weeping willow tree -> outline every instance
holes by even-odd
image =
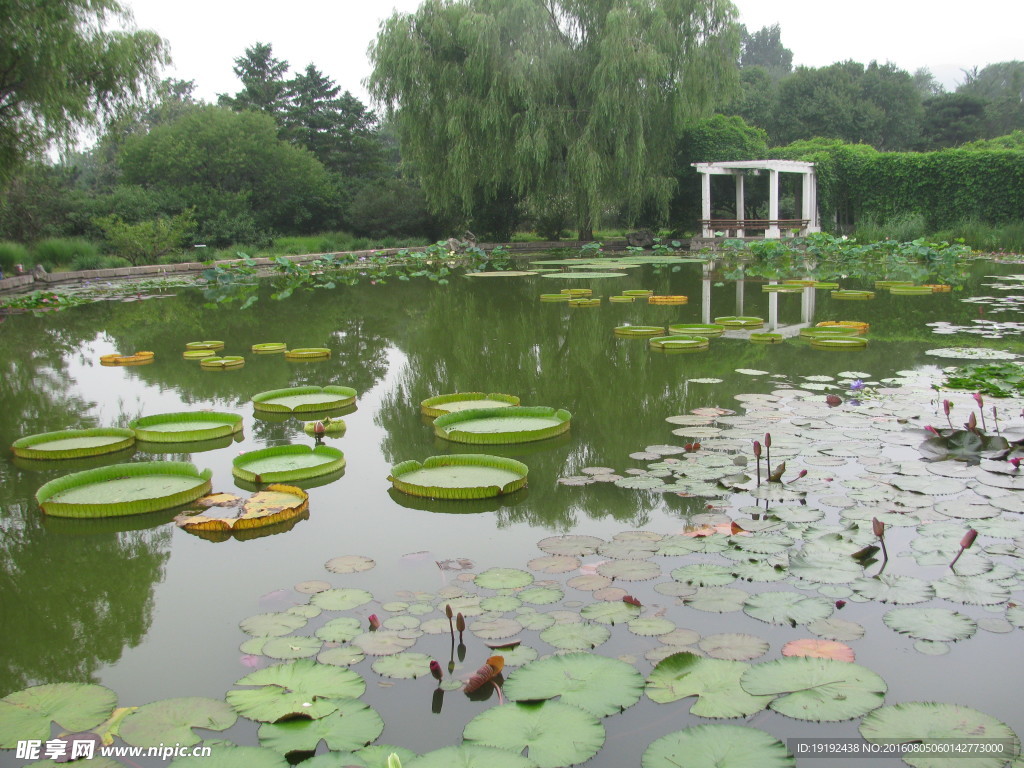
[[[545,201],[568,200],[582,238],[589,238],[603,211],[618,208],[632,222],[643,208],[654,209],[663,220],[674,185],[671,160],[679,133],[688,121],[707,115],[713,102],[734,89],[739,40],[735,6],[726,0],[426,0],[414,14],[397,13],[385,22],[369,53],[374,67],[369,83],[371,93],[393,113],[400,134],[403,156],[418,173],[430,204],[438,211],[471,216],[475,207],[513,197],[545,205]]]

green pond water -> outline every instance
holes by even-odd
[[[310,637],[331,618],[355,617],[362,632],[372,612],[399,631],[434,621],[411,649],[448,665],[451,649],[443,605],[457,600],[469,623],[519,620],[522,643],[544,657],[557,649],[538,636],[548,622],[582,621],[610,632],[593,653],[626,660],[647,678],[665,628],[680,649],[715,648],[722,633],[745,633],[770,647],[750,664],[777,659],[785,642],[815,637],[804,625],[763,621],[741,610],[700,609],[680,602],[689,580],[750,593],[784,591],[847,605],[828,614],[863,626],[864,638],[849,641],[858,663],[880,675],[888,687],[883,703],[944,702],[975,708],[1023,733],[1021,631],[1006,603],[1024,603],[1020,558],[1011,554],[1020,516],[1007,488],[971,490],[959,464],[946,476],[928,473],[906,433],[921,417],[904,424],[878,403],[905,385],[918,387],[901,408],[929,413],[934,426],[946,423],[926,382],[942,367],[961,362],[925,354],[936,347],[987,345],[1024,354],[1021,336],[938,335],[927,323],[1020,320],[1016,312],[994,315],[962,298],[993,294],[990,275],[1013,274],[1014,266],[975,262],[960,292],[845,302],[813,289],[801,294],[763,294],[758,282],[737,283],[688,263],[675,272],[642,266],[614,279],[526,276],[436,284],[425,280],[355,285],[274,302],[268,285],[251,309],[207,308],[198,289],[175,289],[172,296],[130,302],[104,301],[56,313],[8,316],[0,326],[0,442],[55,430],[120,426],[145,415],[201,409],[242,414],[243,434],[161,456],[213,470],[213,491],[237,492],[230,465],[238,453],[288,443],[313,444],[299,419],[253,412],[252,394],[292,386],[350,385],[360,393],[343,437],[325,440],[345,453],[346,469],[321,486],[310,480],[309,516],[260,537],[214,541],[179,530],[171,521],[180,510],[94,521],[45,518],[33,498],[41,484],[74,470],[154,457],[142,451],[61,462],[0,461],[0,696],[43,682],[96,682],[115,690],[120,707],[185,696],[224,697],[242,676],[269,663],[238,625],[249,617],[310,603],[311,581],[371,592],[372,601],[344,611],[326,611],[292,633]],[[745,563],[754,580],[717,580],[737,562],[682,532],[762,514],[773,504],[807,542],[815,525],[856,524],[870,532],[872,516],[887,515],[888,573],[934,582],[947,578],[961,528],[977,523],[979,542],[961,561],[970,568],[998,568],[998,602],[984,606],[931,596],[915,606],[959,611],[979,625],[968,640],[928,645],[888,628],[882,617],[896,605],[852,594],[849,583]],[[528,464],[529,486],[505,498],[437,503],[395,492],[386,479],[393,464],[467,449],[437,437],[418,407],[423,398],[457,392],[501,392],[573,413],[570,432],[549,440],[479,450]],[[773,461],[788,460],[787,481],[808,468],[808,495],[761,501],[751,486],[716,497],[617,486],[606,477],[649,471],[637,485],[667,483],[682,444],[700,440],[704,452],[752,461],[735,471],[755,474],[750,447],[764,426],[707,417],[665,421],[715,407],[752,415],[776,432]],[[459,743],[466,724],[499,703],[492,687],[473,697],[446,691],[439,713],[435,682],[425,670],[415,681],[378,674],[371,654],[350,666],[368,682],[363,698],[386,723],[378,741],[422,753]],[[636,767],[649,743],[685,726],[721,722],[752,726],[778,738],[856,738],[862,717],[827,723],[804,722],[766,708],[747,717],[717,721],[691,714],[692,697],[663,705],[646,698],[602,722],[608,738],[588,768]],[[816,351],[804,338],[763,346],[725,334],[703,352],[675,356],[651,349],[646,338],[616,336],[615,326],[700,323],[728,316],[760,316],[784,328],[827,320],[862,320],[872,324],[866,350]],[[628,628],[631,607],[612,624],[602,620],[593,589],[614,576],[612,584],[641,599],[643,622]],[[181,356],[187,341],[225,339],[225,353],[247,357],[238,370],[208,371]],[[564,534],[587,534],[607,543],[575,564],[537,546],[539,541]],[[471,576],[494,568],[529,570],[540,592],[499,591],[475,585]],[[269,339],[330,349],[331,359],[300,364],[249,349]],[[476,629],[466,632],[464,661],[455,653],[455,676],[469,677],[492,653]],[[922,520],[949,527],[936,559],[918,562],[913,544]],[[642,287],[691,299],[682,307],[608,302],[607,297]],[[539,301],[539,294],[569,286],[591,288],[601,307],[577,307]],[[145,367],[103,367],[100,355],[152,349],[156,361]],[[242,719],[223,734],[199,734],[257,746],[257,725]],[[350,573],[328,572],[326,562],[345,554],[372,558],[374,567]],[[849,403],[850,372],[869,383],[859,405]],[[1021,426],[1020,410],[997,403],[1004,425]],[[321,651],[350,661],[362,655],[344,643]],[[800,756],[797,766],[835,766],[836,760]],[[820,400],[830,392],[847,402],[827,413]],[[700,599],[723,606],[736,596],[702,592]],[[557,481],[596,475],[603,481],[578,486]],[[966,419],[971,398],[958,395],[958,415]],[[0,766],[28,764],[0,750]],[[928,495],[946,481],[955,483],[942,496]],[[870,288],[871,284],[845,279],[843,288]],[[987,554],[980,548],[998,544],[1007,554]],[[1010,511],[988,510],[990,495]],[[930,512],[944,502],[951,516]]]

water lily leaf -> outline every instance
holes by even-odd
[[[321,663],[336,666],[350,666],[359,663],[365,659],[365,655],[359,650],[346,646],[332,648],[322,651],[317,657],[317,661]]]
[[[850,642],[862,638],[865,633],[864,627],[858,623],[838,618],[830,618],[806,624],[806,628],[814,634],[829,640]]]
[[[745,726],[726,724],[708,724],[690,727],[671,733],[656,740],[644,751],[641,764],[642,768],[743,768],[795,768],[795,759],[782,742],[766,732]]]
[[[297,605],[289,607],[285,612],[306,618],[313,618],[320,615],[323,611],[318,607],[306,604],[303,605]]]
[[[580,613],[583,618],[605,624],[613,625],[619,623],[623,623],[639,617],[642,608],[619,600],[614,602],[603,602],[593,603],[584,607]]]
[[[833,604],[822,598],[804,596],[799,593],[775,591],[751,595],[743,607],[744,612],[757,619],[769,623],[794,626],[828,618],[834,610]]]
[[[537,764],[528,758],[505,749],[472,744],[463,744],[446,747],[423,754],[416,761],[417,768],[537,768]]]
[[[644,679],[631,665],[619,660],[588,653],[569,653],[553,656],[527,664],[514,672],[505,683],[504,690],[506,697],[514,701],[535,701],[548,700],[558,697],[562,703],[575,705],[599,717],[606,717],[624,710],[637,702],[644,691]]]
[[[117,702],[117,695],[109,689],[99,685],[72,683],[59,683],[36,686],[12,693],[0,700],[0,748],[16,748],[19,740],[39,740],[44,742],[50,738],[52,720],[70,732],[85,731],[105,721],[112,714]]]
[[[716,586],[723,586],[737,580],[731,568],[721,565],[706,563],[694,563],[674,569],[671,573],[672,577],[677,581],[699,587]]]
[[[388,768],[388,758],[393,753],[397,755],[402,763],[407,765],[419,756],[411,750],[398,746],[384,744],[365,747],[353,752],[325,752],[301,763],[304,768],[338,768],[342,765],[346,768],[350,765],[360,768]]]
[[[785,565],[774,565],[769,562],[746,561],[736,563],[731,566],[731,570],[736,579],[752,582],[773,582],[785,579],[788,575]]]
[[[317,654],[323,646],[323,641],[320,637],[297,636],[286,636],[268,639],[263,645],[262,654],[275,659],[293,659],[309,657]]]
[[[386,619],[382,624],[383,627],[390,630],[417,630],[421,625],[420,620],[414,616],[406,615],[396,615]]]
[[[781,650],[782,656],[797,656],[830,659],[847,662],[855,661],[854,651],[848,646],[840,642],[821,639],[800,639],[787,642]]]
[[[549,554],[582,557],[596,552],[597,547],[604,543],[604,540],[593,536],[574,534],[549,537],[538,542],[538,548]]]
[[[974,621],[965,615],[947,609],[935,608],[897,608],[886,613],[883,617],[884,623],[893,630],[917,639],[924,640],[948,642],[966,639],[974,635],[977,627]]]
[[[659,564],[644,560],[614,560],[601,563],[597,569],[598,574],[614,580],[625,581],[643,581],[655,578],[662,573]]]
[[[119,726],[118,735],[131,746],[152,747],[171,744],[194,745],[202,740],[192,729],[197,728],[220,731],[230,728],[237,721],[237,714],[225,701],[201,697],[170,698],[141,706],[125,718]]]
[[[1020,743],[1013,730],[1004,723],[980,711],[958,704],[927,702],[909,702],[880,708],[865,716],[859,727],[861,735],[868,741],[875,744],[894,744],[915,743],[932,744],[952,741],[962,743],[980,739],[992,744],[1002,742],[1005,746],[1000,753],[972,753],[967,757],[956,759],[943,752],[925,753],[901,753],[902,760],[914,768],[947,768],[955,763],[978,768],[1002,768],[1008,756],[1020,754]]]
[[[642,560],[650,557],[657,548],[657,541],[621,541],[613,540],[599,546],[597,554],[604,557],[616,559],[627,559]]]
[[[331,583],[321,580],[307,580],[299,583],[295,585],[295,590],[304,594],[314,594],[331,588]]]
[[[347,643],[363,631],[363,625],[359,620],[353,617],[341,617],[332,620],[315,631],[315,636],[327,642]]]
[[[374,596],[367,590],[351,588],[341,588],[322,591],[312,596],[310,603],[324,610],[343,611],[350,610],[372,601]]]
[[[736,661],[747,661],[764,655],[769,649],[769,643],[755,636],[741,633],[723,633],[704,637],[698,642],[698,647],[712,658]]]
[[[666,618],[656,617],[642,617],[628,621],[628,627],[632,633],[642,636],[658,636],[666,634],[673,631],[676,627],[675,623]]]
[[[573,651],[593,649],[607,641],[611,634],[610,630],[598,624],[584,623],[580,622],[556,624],[541,632],[540,637],[543,641],[559,649]]]
[[[754,695],[775,696],[769,707],[781,714],[801,720],[836,722],[861,716],[882,705],[887,686],[882,678],[867,668],[853,663],[820,658],[789,657],[756,665],[744,673],[741,682],[743,689]]]
[[[605,743],[605,729],[597,717],[575,706],[551,701],[536,703],[512,703],[491,708],[474,717],[464,729],[463,738],[466,743],[497,747],[518,754],[524,753],[541,768],[560,768],[585,762],[595,755]]]
[[[852,582],[850,586],[853,591],[867,599],[896,604],[912,604],[929,601],[934,595],[934,591],[928,583],[920,579],[908,576],[888,574],[883,574],[873,578],[859,578]]]
[[[691,713],[702,717],[719,718],[743,717],[751,715],[765,708],[773,697],[751,695],[740,686],[740,679],[751,666],[743,662],[703,658],[687,651],[671,655],[659,662],[648,678],[646,692],[649,698],[658,703],[668,703],[692,696],[698,696],[697,700],[690,709]]]
[[[413,652],[401,652],[396,654],[379,658],[373,662],[372,668],[377,674],[398,679],[413,679],[430,674],[430,665],[431,657],[425,654]]]
[[[1002,604],[1008,601],[1011,595],[1007,588],[982,576],[949,575],[932,583],[936,596],[942,599],[973,605],[995,605]]]
[[[529,561],[528,566],[531,570],[535,570],[547,573],[566,573],[576,570],[580,565],[580,561],[577,557],[562,555],[550,555],[535,558]]]
[[[513,589],[529,585],[534,581],[534,577],[526,571],[508,568],[492,568],[476,576],[474,580],[477,586],[486,589]]]
[[[249,635],[256,637],[268,637],[285,635],[306,625],[307,619],[296,614],[284,613],[257,614],[244,620],[240,624],[240,628]]]
[[[365,683],[360,675],[348,669],[318,664],[306,658],[295,661],[276,665],[254,672],[238,680],[236,685],[263,686],[255,689],[229,691],[226,697],[229,704],[241,715],[262,722],[272,722],[288,717],[301,717],[320,718],[337,710],[335,699],[354,698],[362,695],[365,690]]]
[[[575,589],[583,591],[592,591],[610,586],[613,580],[595,573],[593,574],[583,574],[572,578],[567,581],[567,585]]]
[[[733,612],[742,609],[750,594],[743,590],[727,587],[706,587],[698,589],[696,593],[691,596],[681,598],[687,605],[698,610],[717,613]]]
[[[384,721],[377,712],[364,702],[357,699],[339,699],[334,702],[338,706],[335,712],[319,719],[311,720],[300,719],[277,723],[268,723],[261,726],[258,732],[260,744],[264,747],[285,755],[294,752],[313,752],[322,739],[330,749],[351,751],[365,746],[376,739],[384,730]]]
[[[538,605],[545,605],[555,603],[561,600],[564,596],[564,592],[559,589],[551,587],[533,587],[517,593],[518,599],[527,604]]]
[[[343,574],[353,573],[365,571],[373,568],[376,564],[374,560],[370,558],[358,555],[346,555],[333,558],[325,563],[325,568],[332,573]]]
[[[520,622],[509,618],[496,618],[496,619],[477,621],[469,626],[469,630],[479,637],[486,640],[494,640],[513,637],[519,634],[524,628]]]
[[[376,656],[384,656],[394,654],[405,650],[414,645],[416,641],[415,637],[409,637],[403,631],[389,630],[379,630],[362,633],[351,640],[351,644],[367,655]]]
[[[555,624],[556,618],[547,613],[543,613],[533,612],[533,613],[518,614],[517,619],[524,629],[535,631],[542,631]]]
[[[892,480],[892,485],[903,490],[928,495],[945,495],[962,492],[967,487],[963,481],[955,479],[929,476],[913,477],[901,477]]]
[[[724,535],[715,535],[711,533],[705,533],[701,535],[676,535],[668,536],[659,543],[659,547],[655,554],[663,556],[681,556],[694,553],[710,553],[721,552],[728,548],[728,538]]]

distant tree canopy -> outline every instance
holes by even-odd
[[[689,120],[707,114],[717,96],[734,88],[739,39],[734,6],[725,0],[550,0],[540,3],[530,0],[426,0],[414,14],[396,14],[386,21],[369,53],[374,68],[369,83],[371,94],[392,109],[402,142],[403,158],[415,168],[433,208],[468,215],[496,201],[507,208],[527,199],[567,199],[582,237],[588,235],[608,205],[618,205],[630,220],[650,205],[665,214],[675,184],[669,170],[677,134]]]
[[[110,31],[108,23],[130,24],[130,13],[116,0],[55,0],[24,2],[4,0],[0,7],[0,182],[9,176],[23,159],[41,153],[54,142],[70,146],[80,128],[97,126],[142,95],[149,86],[155,85],[158,66],[166,61],[164,42],[154,33],[146,31]]]
[[[780,25],[776,24],[772,26],[768,26],[749,34],[744,26],[742,29],[740,66],[744,68],[756,66],[764,69],[776,80],[792,71],[793,52],[782,45]]]

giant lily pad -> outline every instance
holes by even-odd
[[[513,703],[491,708],[474,717],[463,730],[464,743],[498,747],[519,754],[524,753],[541,768],[559,768],[578,764],[590,759],[602,748],[606,737],[604,728],[597,717],[577,707],[552,701],[545,701],[537,703]]]
[[[447,413],[469,409],[511,407],[520,405],[520,398],[512,395],[496,393],[469,392],[440,395],[423,400],[420,405],[422,414],[429,417],[437,417]]]
[[[689,652],[680,652],[671,655],[659,662],[648,678],[646,692],[649,698],[658,703],[668,703],[692,696],[698,696],[697,700],[690,709],[691,713],[702,717],[719,718],[746,717],[764,709],[772,699],[772,695],[751,695],[740,686],[740,679],[751,666],[743,662],[703,658]]]
[[[771,709],[787,716],[802,720],[836,722],[861,716],[882,705],[887,687],[883,679],[867,668],[854,663],[829,659],[805,657],[788,657],[753,666],[743,674],[741,683],[745,691],[754,695],[775,697],[770,704]]]
[[[130,422],[129,426],[134,430],[137,439],[151,442],[170,443],[207,440],[234,434],[242,430],[242,415],[204,411],[159,414],[140,418]]]
[[[175,507],[192,501],[209,492],[211,487],[211,470],[199,471],[193,464],[185,462],[139,462],[112,465],[70,474],[46,483],[36,492],[36,498],[44,514],[60,517],[95,518],[140,514]]]
[[[0,748],[16,748],[19,742],[27,739],[45,741],[51,738],[51,723],[55,722],[68,731],[83,731],[98,725],[109,717],[116,706],[117,698],[113,691],[98,685],[74,683],[60,683],[36,686],[12,693],[0,700]]]
[[[233,460],[232,474],[240,480],[253,483],[270,483],[294,481],[317,477],[335,472],[345,466],[344,454],[339,449],[323,445],[312,447],[304,445],[281,445],[244,453]]]
[[[191,515],[183,513],[174,519],[178,526],[189,531],[227,531],[244,530],[274,525],[295,518],[308,510],[308,493],[293,486],[272,484],[245,500],[230,494],[205,513]],[[233,514],[213,514],[212,509],[225,510],[234,510]]]
[[[335,700],[336,709],[333,713],[314,720],[300,719],[262,725],[259,730],[260,745],[283,754],[314,751],[321,740],[325,741],[331,750],[354,750],[373,742],[384,730],[384,722],[380,715],[365,702],[352,698]],[[348,670],[331,668],[336,671],[343,672]]]
[[[514,672],[505,683],[504,689],[506,697],[515,701],[542,701],[558,697],[562,703],[575,705],[599,717],[606,717],[626,709],[638,701],[644,690],[644,679],[631,665],[619,660],[588,653],[570,653],[553,656],[527,664]]]
[[[751,727],[725,724],[708,724],[690,727],[671,733],[656,740],[643,753],[641,764],[642,768],[756,768],[794,768],[796,762],[783,743],[768,733]]]
[[[12,444],[12,450],[15,456],[22,458],[47,460],[70,459],[101,455],[115,452],[131,447],[135,441],[135,433],[129,429],[107,428],[97,429],[69,430],[36,434],[20,438]]]
[[[351,406],[356,400],[356,390],[343,386],[330,386],[324,387],[306,386],[266,391],[253,396],[252,401],[256,411],[279,413],[298,413],[334,410]]]
[[[262,687],[251,689],[238,689],[227,692],[227,701],[240,715],[262,722],[273,722],[287,718],[321,718],[338,710],[338,700],[361,696],[365,690],[365,682],[358,674],[346,668],[320,664],[308,659],[302,659],[258,670],[238,680],[236,684]]]
[[[440,416],[433,422],[436,436],[455,442],[474,444],[505,444],[535,441],[557,436],[568,431],[572,415],[566,410],[541,406],[527,407],[483,409],[469,409]]]
[[[488,498],[513,492],[526,485],[528,467],[523,463],[509,458],[479,454],[449,454],[427,458],[423,463],[413,460],[403,462],[393,467],[388,478],[397,490],[416,496],[446,499],[473,499]]]
[[[992,751],[980,749],[955,755],[940,746],[935,751],[899,752],[905,763],[916,768],[948,768],[960,765],[975,768],[1003,768],[1007,759],[1020,754],[1020,742],[1013,730],[1004,723],[980,711],[958,704],[927,702],[908,702],[876,709],[865,717],[859,727],[861,735],[872,744],[911,745],[917,744],[930,745],[968,745],[975,743],[988,746]]]
[[[153,747],[171,744],[193,745],[199,743],[200,737],[194,732],[193,728],[221,731],[230,727],[237,721],[237,713],[223,700],[200,697],[186,697],[162,700],[140,707],[125,718],[118,727],[118,733],[128,744],[141,747]]]

